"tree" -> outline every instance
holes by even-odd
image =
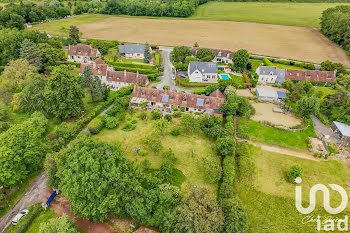
[[[44,96],[46,100],[47,111],[55,117],[63,119],[67,119],[73,116],[79,115],[83,109],[83,103],[82,99],[84,95],[80,85],[76,77],[72,73],[72,68],[62,65],[55,68],[51,74],[50,78],[49,78],[44,92]]]
[[[41,75],[37,74],[32,74],[28,82],[28,83],[23,90],[19,93],[14,95],[13,102],[14,110],[21,110],[28,113],[32,113],[36,111],[43,111],[45,107],[45,102],[44,91],[46,84],[46,80],[41,77]]]
[[[235,198],[228,198],[230,199],[226,199],[222,200],[221,205],[225,218],[223,228],[223,232],[235,232],[244,233],[248,231],[248,217],[239,199]]]
[[[11,28],[16,28],[20,30],[22,30],[24,29],[24,25],[26,22],[24,18],[20,15],[13,13],[11,15],[10,13],[10,18],[6,23],[6,27]]]
[[[163,137],[164,132],[167,128],[169,123],[168,121],[164,119],[162,119],[155,121],[154,126],[154,127],[158,133],[159,132]]]
[[[41,67],[42,63],[41,53],[38,45],[30,40],[28,39],[24,39],[21,45],[20,52],[20,58],[25,59],[32,65],[38,68],[38,69]]]
[[[7,107],[3,102],[3,101],[0,100],[0,121],[7,121],[9,117],[9,111]]]
[[[242,72],[246,69],[249,59],[250,56],[247,50],[242,49],[237,51],[233,54],[233,59],[232,57],[233,64],[232,68],[237,72]]]
[[[65,60],[65,55],[64,50],[63,50],[60,48],[56,48],[47,43],[40,43],[39,46],[40,51],[41,55],[42,62],[45,67],[58,65],[61,61]]]
[[[314,97],[307,97],[305,96],[296,103],[297,112],[302,116],[307,117],[308,117],[312,114],[316,114],[319,110],[320,106],[320,102],[318,98]]]
[[[4,78],[5,85],[7,89],[12,91],[17,90],[21,90],[27,83],[31,73],[36,73],[37,69],[26,60],[24,59],[16,59],[18,60],[11,61],[8,66],[6,66],[4,71],[2,75],[3,80]]]
[[[213,60],[215,56],[214,52],[210,49],[206,48],[202,48],[198,50],[196,54],[196,59],[197,57],[200,61],[204,61],[202,60],[205,59],[211,61]]]
[[[144,62],[146,63],[150,63],[148,62],[152,59],[152,55],[150,51],[150,46],[148,44],[147,42],[144,50]]]
[[[201,188],[197,189],[193,188],[194,189],[189,190],[187,194],[183,200],[183,205],[176,208],[177,218],[177,222],[174,228],[174,232],[179,232],[183,233],[188,232],[207,232],[216,233],[221,232],[221,229],[224,222],[224,217],[220,207],[218,205],[215,198],[212,196],[207,188]]]
[[[193,116],[189,114],[185,114],[181,119],[181,126],[185,132],[192,134],[199,130],[200,128],[200,123],[198,119]]]
[[[39,233],[59,233],[63,232],[68,233],[78,233],[78,232],[73,223],[69,221],[67,215],[65,214],[64,213],[61,217],[57,218],[53,218],[48,221],[49,222],[44,222],[40,224]]]
[[[297,165],[293,165],[287,173],[287,178],[288,182],[292,183],[296,183],[295,180],[297,177],[301,177],[303,170],[303,168],[301,166]]]
[[[199,45],[196,41],[193,46],[194,47],[199,47]]]
[[[255,113],[255,109],[253,107],[246,98],[239,96],[235,95],[231,95],[227,97],[225,103],[223,104],[222,105],[220,109],[223,113],[225,115],[234,115],[245,116],[249,116]]]
[[[334,63],[328,60],[323,62],[322,61],[321,66],[323,71],[332,71],[336,70],[337,71],[337,75],[341,75],[340,74],[346,73],[346,68],[343,64],[339,63]]]
[[[188,47],[184,46],[178,46],[173,49],[174,59],[175,62],[184,62],[185,58],[188,56],[192,56],[192,52],[191,51]]]
[[[236,142],[234,137],[232,136],[227,136],[223,138],[218,138],[216,142],[215,148],[218,154],[219,154],[223,157],[228,156],[234,156],[235,154],[235,150]]]
[[[292,80],[286,80],[282,82],[282,87],[286,89],[290,92],[293,92],[295,87],[295,85]]]
[[[224,92],[224,95],[227,97],[232,95],[236,95],[236,88],[230,85],[228,86],[227,86]]]
[[[75,26],[71,25],[73,26],[70,26],[70,29],[69,36],[72,40],[76,42],[80,42],[79,33],[79,29]]]

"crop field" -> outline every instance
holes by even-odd
[[[240,21],[274,24],[296,26],[319,28],[320,20],[323,11],[331,7],[338,5],[350,5],[349,3],[296,3],[258,2],[210,2],[199,7],[191,18],[194,19],[217,20]]]

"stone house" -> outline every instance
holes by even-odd
[[[69,45],[68,52],[68,61],[72,62],[83,63],[89,63],[93,61],[94,59],[95,58],[100,56],[101,55],[98,49],[92,47],[91,45],[80,44],[78,45]]]

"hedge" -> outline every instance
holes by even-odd
[[[29,212],[29,213],[20,220],[19,221],[15,228],[14,233],[25,233],[31,225],[35,218],[37,218],[40,214],[44,210],[40,203],[37,203],[28,208]]]
[[[264,57],[263,59],[262,57],[262,60],[265,66],[274,66],[274,64],[268,59]]]
[[[211,84],[209,83],[185,83],[181,80],[179,76],[176,76],[176,79],[179,84],[186,87],[205,87]]]
[[[62,64],[68,65],[72,65],[77,67],[78,68],[82,67],[81,66],[81,63],[73,62],[65,61],[61,63],[64,63]]]
[[[104,128],[105,124],[104,119],[102,117],[98,117],[94,119],[88,124],[88,130],[93,134],[97,134]]]
[[[196,89],[195,91],[194,89],[194,94],[201,95],[205,94],[205,90],[200,89]]]
[[[125,70],[129,72],[135,72],[133,73],[139,72],[140,74],[153,75],[158,75],[159,73],[159,71],[154,69],[152,70],[147,69],[143,69],[127,67],[122,67],[114,66],[114,69],[117,71],[123,71]]]
[[[112,66],[123,67],[133,68],[144,69],[152,70],[155,69],[155,66],[144,64],[127,63],[121,62],[110,62],[109,60],[108,64]]]

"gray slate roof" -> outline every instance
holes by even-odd
[[[213,62],[190,62],[189,65],[189,70],[191,75],[194,71],[198,69],[201,73],[216,73],[217,75],[218,69],[217,63]]]
[[[277,75],[276,83],[277,83],[281,84],[285,79],[285,69],[278,69],[277,67],[271,66],[261,66],[257,69],[259,69],[259,71],[258,75]]]
[[[139,53],[143,54],[145,49],[146,45],[138,44],[127,44],[123,45],[119,45],[118,47],[119,53],[123,53],[127,54],[134,53]]]
[[[340,122],[334,121],[333,123],[335,124],[337,128],[340,132],[342,135],[343,136],[350,137],[350,126],[346,124]]]

